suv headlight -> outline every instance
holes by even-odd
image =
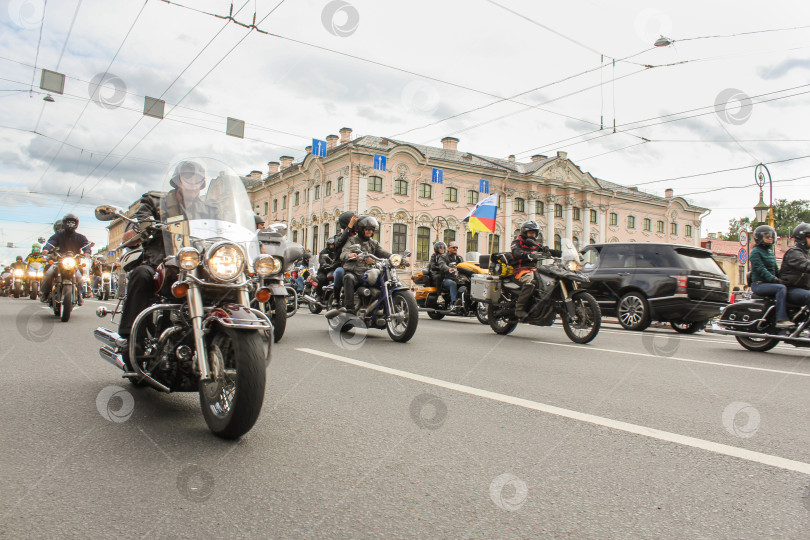
[[[261,276],[266,276],[280,271],[282,267],[281,260],[270,255],[261,255],[254,261],[254,269],[257,274]]]
[[[71,269],[75,268],[76,264],[76,263],[75,259],[68,257],[61,260],[61,266],[65,269]]]
[[[397,267],[402,263],[402,256],[398,254],[392,254],[389,258],[390,263],[394,266]]]
[[[179,250],[176,257],[179,267],[184,270],[192,270],[198,266],[200,262],[200,255],[196,248],[190,247],[184,247]]]
[[[244,268],[245,259],[241,249],[236,244],[229,243],[224,243],[216,244],[209,250],[206,261],[206,268],[215,279],[223,281],[231,281],[235,279],[243,272]]]

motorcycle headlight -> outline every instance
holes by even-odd
[[[401,265],[402,260],[402,256],[398,254],[392,254],[389,258],[391,265],[396,267]]]
[[[226,281],[230,281],[234,280],[243,272],[244,268],[245,259],[241,250],[237,245],[230,243],[216,244],[209,250],[206,261],[206,266],[211,275],[217,280]]]
[[[179,250],[176,257],[179,267],[185,270],[192,270],[198,266],[200,262],[200,255],[196,248],[190,247],[186,247]]]
[[[102,279],[103,279],[107,280],[110,279],[111,275],[109,272],[106,272],[102,273]]]
[[[37,271],[29,271],[28,274],[30,277],[35,277],[37,273],[35,272]]]
[[[36,272],[36,276],[42,278],[44,274],[42,270],[40,270]]]
[[[582,265],[579,262],[572,260],[568,262],[568,269],[571,271],[578,271],[582,269]]]
[[[88,276],[82,276],[83,281],[88,282],[90,282],[90,277]]]
[[[62,267],[69,270],[75,268],[76,264],[76,263],[75,259],[69,257],[67,258],[62,259],[61,264]]]
[[[14,271],[14,275],[18,277],[22,277],[23,275],[23,271],[20,269],[15,269]]]
[[[266,276],[280,271],[282,267],[281,260],[270,255],[261,255],[254,261],[254,269],[257,274],[261,276]]]

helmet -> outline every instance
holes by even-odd
[[[336,241],[334,236],[327,238],[326,244],[328,248],[333,249],[335,246],[336,245]]]
[[[764,245],[764,235],[770,234],[776,241],[776,232],[774,228],[767,225],[760,225],[755,229],[753,234],[755,243],[757,245]]]
[[[194,161],[182,161],[178,163],[173,172],[170,181],[170,185],[175,188],[179,187],[177,181],[182,181],[187,184],[199,184],[200,189],[204,189],[206,185],[205,176],[205,170],[202,165]]]
[[[37,253],[41,252],[40,251],[40,247],[39,244],[33,244],[32,247],[32,252]]]
[[[443,248],[446,252],[447,246],[444,241],[438,241],[433,245],[434,253],[439,254],[439,250]]]
[[[54,233],[56,233],[64,229],[64,227],[61,219],[55,222],[53,227]]]
[[[265,219],[261,216],[257,214],[255,214],[254,217],[255,223],[257,227],[260,225],[264,225],[265,223]]]
[[[24,261],[23,260],[22,256],[17,255],[19,256],[16,257],[16,261],[20,262]]]
[[[538,225],[534,220],[530,220],[525,222],[521,226],[520,231],[520,235],[526,238],[529,231],[535,231],[539,237],[540,230]]]
[[[372,228],[375,232],[379,225],[377,220],[371,216],[361,216],[357,221],[355,226],[356,230],[361,231],[367,228]]]
[[[347,229],[348,225],[355,213],[350,211],[347,211],[342,213],[339,217],[338,222],[341,229]]]
[[[797,240],[797,242],[803,245],[806,243],[806,239],[810,231],[810,224],[802,222],[795,227],[792,233],[792,237]]]
[[[78,228],[79,222],[78,218],[75,214],[69,213],[62,218],[62,222],[65,230],[69,232],[73,232]]]

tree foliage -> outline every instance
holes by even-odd
[[[773,205],[775,226],[778,236],[783,237],[788,237],[791,235],[793,228],[801,222],[810,222],[810,201],[806,200],[799,200],[789,201],[786,199],[776,199]],[[729,232],[721,238],[725,240],[739,241],[739,230],[753,231],[760,223],[748,217],[734,218],[729,221]]]

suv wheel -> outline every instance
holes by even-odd
[[[621,297],[617,306],[617,311],[619,322],[623,328],[634,331],[643,331],[650,325],[651,319],[650,307],[648,301],[642,293],[634,292],[630,292]]]

